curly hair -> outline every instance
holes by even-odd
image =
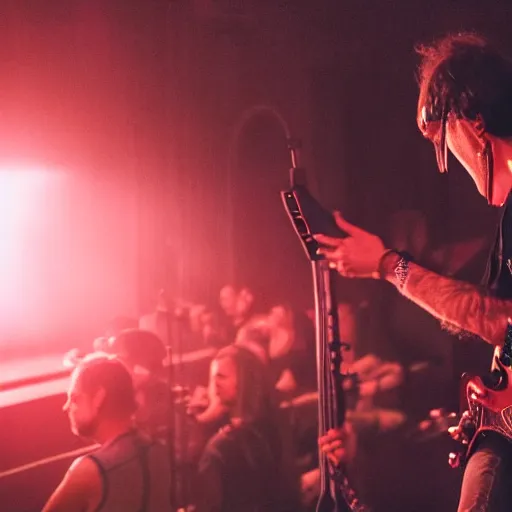
[[[458,117],[474,120],[479,116],[484,120],[486,132],[499,137],[512,137],[512,62],[495,48],[483,37],[474,33],[449,34],[431,45],[421,45],[416,48],[422,59],[418,71],[418,78],[420,91],[418,105],[418,125],[421,121],[423,106],[430,120],[438,120],[450,111]]]

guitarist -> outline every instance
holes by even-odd
[[[495,50],[481,37],[471,34],[448,35],[433,46],[419,48],[422,59],[419,71],[420,87],[417,115],[417,122],[422,134],[434,144],[439,170],[446,173],[448,148],[469,173],[479,192],[493,206],[502,207],[503,213],[495,245],[490,257],[486,274],[487,287],[483,288],[439,275],[416,264],[410,255],[386,248],[379,237],[347,222],[339,213],[335,214],[336,222],[349,237],[340,239],[319,235],[315,237],[322,247],[321,251],[342,276],[352,278],[372,278],[388,280],[399,292],[451,328],[477,336],[497,347],[504,344],[508,317],[512,315],[512,178],[512,62]],[[492,433],[480,436],[477,448],[466,464],[458,511],[510,511],[512,500],[512,445],[504,438]],[[331,432],[319,442],[334,462],[343,457],[343,432]]]

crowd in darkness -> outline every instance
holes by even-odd
[[[260,301],[249,287],[225,286],[219,292],[218,303],[210,307],[186,301],[172,301],[172,308],[162,294],[155,312],[137,319],[118,317],[94,344],[90,355],[73,353],[74,375],[67,406],[73,431],[99,441],[102,447],[84,459],[92,462],[92,475],[102,474],[94,499],[112,503],[121,496],[138,503],[144,498],[149,511],[169,495],[169,462],[174,464],[178,505],[199,511],[234,511],[247,510],[277,512],[314,510],[319,489],[315,337],[314,312],[301,311],[286,303],[276,303],[267,311],[259,307]],[[345,390],[351,401],[347,414],[349,458],[348,471],[363,500],[375,511],[446,510],[453,506],[457,488],[443,470],[446,456],[442,429],[436,429],[436,420],[457,406],[457,358],[450,335],[442,330],[437,322],[379,282],[341,280],[338,309],[341,339],[351,344],[352,350],[346,353],[342,370],[357,373],[357,386]],[[427,254],[428,231],[423,214],[409,211],[398,213],[391,218],[389,235],[392,245],[413,252],[429,267],[448,269],[454,275],[478,267],[483,241],[475,240],[465,242],[464,258],[458,257],[456,247],[441,247]],[[206,353],[209,375],[187,382],[189,392],[175,390],[182,374],[174,374],[175,382],[169,383],[169,367],[172,353],[184,359],[183,346],[187,353]],[[116,371],[130,375],[134,406],[125,408],[126,421],[119,421],[120,411],[110,411],[109,393],[120,394],[111,365],[122,365]],[[105,395],[89,412],[89,417],[80,428],[79,394],[94,394],[100,389]],[[146,471],[143,485],[134,484],[129,492],[119,492],[120,478],[140,470],[133,460],[141,460]],[[172,462],[168,457],[170,396],[174,405],[173,430],[178,439]],[[92,388],[81,384],[92,369],[96,376]],[[58,489],[47,505],[47,511],[61,510],[51,503],[58,499]],[[160,483],[149,486],[154,492],[145,492],[143,486],[154,481]]]

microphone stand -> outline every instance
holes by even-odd
[[[175,414],[175,427],[177,431],[175,434],[175,440],[179,455],[178,459],[181,468],[179,482],[179,499],[177,499],[179,507],[185,507],[189,502],[189,495],[190,487],[188,477],[189,477],[187,461],[188,441],[186,419],[186,414],[185,399],[186,389],[183,384],[184,379],[183,362],[184,330],[185,328],[186,308],[180,308],[180,310],[174,314],[173,332],[174,352],[177,360],[172,364],[175,378],[174,385],[172,389],[173,403]],[[178,403],[180,408],[176,415],[176,403]],[[176,477],[178,477],[178,471],[176,471]]]
[[[189,486],[188,481],[183,471],[178,471],[178,463],[183,470],[185,465],[187,449],[187,441],[184,411],[177,411],[177,401],[182,406],[185,400],[183,387],[177,385],[177,378],[183,378],[183,365],[182,356],[184,321],[184,312],[171,311],[166,307],[165,317],[166,325],[166,355],[168,363],[167,372],[168,403],[167,434],[168,460],[170,472],[169,502],[172,512],[180,510],[188,503]]]
[[[169,472],[169,499],[170,511],[173,512],[177,510],[177,481],[176,458],[176,417],[174,391],[175,381],[171,335],[172,316],[167,306],[165,314],[167,339],[166,341],[166,350],[168,366],[167,371],[168,407],[167,430],[167,441]]]

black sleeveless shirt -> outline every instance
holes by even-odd
[[[494,296],[505,299],[512,299],[512,192],[508,197],[504,206],[494,245],[488,261],[486,272],[482,283]]]
[[[119,436],[110,442],[103,445],[97,450],[88,456],[97,466],[102,479],[102,498],[96,512],[165,512],[170,510],[169,504],[170,496],[169,490],[170,484],[170,476],[167,451],[164,445],[141,436],[137,431],[133,430]]]
[[[505,202],[498,225],[494,243],[489,254],[486,271],[481,282],[482,287],[486,289],[490,295],[504,299],[512,299],[512,192]],[[454,345],[455,359],[455,369],[457,379],[464,371],[473,374],[484,374],[488,372],[494,350],[493,346],[476,337]]]

